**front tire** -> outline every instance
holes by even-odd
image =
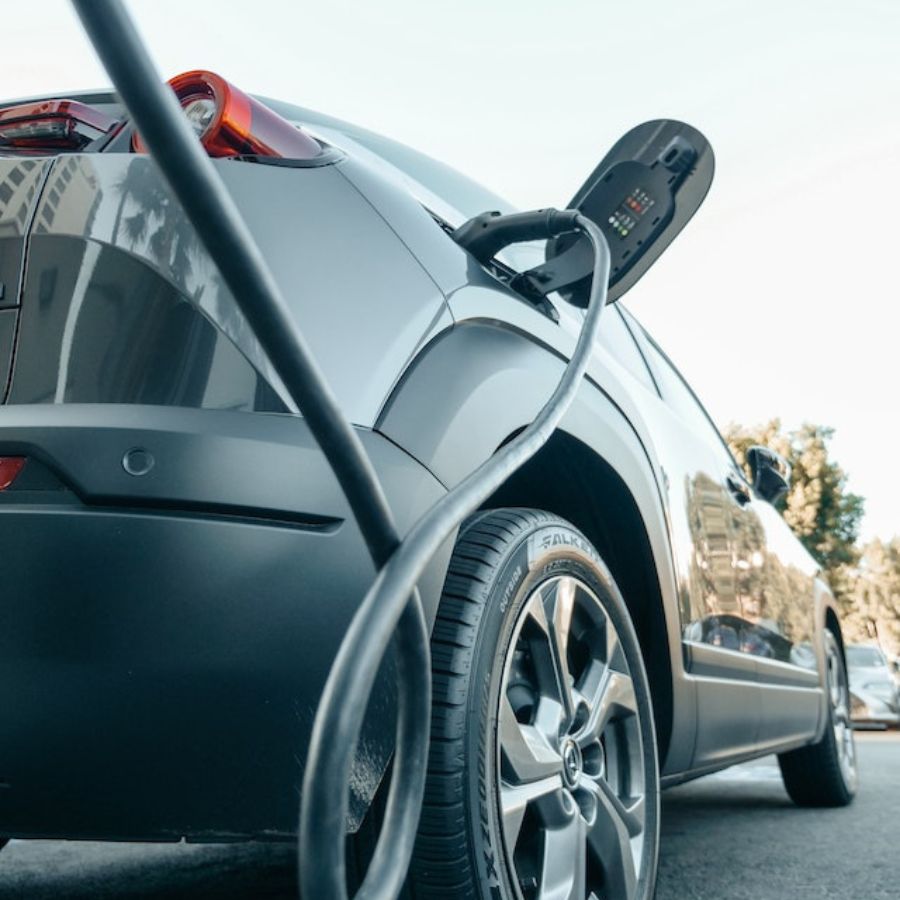
[[[785,787],[790,797],[797,805],[805,807],[843,807],[853,801],[857,788],[858,780],[855,745],[850,715],[850,694],[846,669],[837,639],[830,630],[825,630],[826,683],[829,718],[823,735],[818,743],[779,755],[779,762]]]
[[[410,885],[415,899],[480,900],[594,900],[648,900],[654,893],[659,837],[659,777],[651,701],[638,641],[623,600],[610,573],[590,543],[571,525],[551,514],[507,508],[478,515],[465,526],[456,544],[433,633],[433,710],[428,782]]]

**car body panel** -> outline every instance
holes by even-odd
[[[450,307],[459,325],[430,344],[394,394],[376,427],[405,448],[450,488],[496,450],[508,437],[529,422],[557,383],[563,364],[560,356],[547,352],[537,339],[544,337],[563,346],[573,335],[579,314],[560,309],[561,316],[572,316],[568,333],[514,296],[492,292],[489,318],[477,318],[488,298],[483,288],[468,287],[450,296]],[[617,405],[620,400],[637,420],[639,416],[625,386],[629,377],[613,359],[598,353],[591,365],[591,381],[585,384],[559,427],[594,450],[627,484],[647,525],[665,603],[677,706],[666,769],[679,770],[690,766],[695,730],[693,688],[682,679],[680,637],[677,618],[672,619],[676,594],[664,507],[651,460],[633,423]]]
[[[0,399],[5,398],[12,361],[13,344],[18,320],[18,307],[23,274],[26,240],[31,228],[35,212],[46,177],[52,166],[52,161],[39,159],[0,159]]]
[[[47,173],[52,165],[52,161],[41,159],[10,159],[0,157],[0,309],[18,306],[18,293],[25,247],[25,242],[40,195],[40,191]]]
[[[36,234],[31,240],[20,318],[17,356],[8,397],[9,404],[72,403],[139,403],[253,411],[286,411],[286,404],[230,338],[207,317],[199,306],[185,299],[185,291],[133,255],[97,241],[56,234]]]
[[[389,168],[367,160],[349,157],[340,164],[340,172],[380,214],[413,256],[417,259],[441,291],[446,297],[458,288],[473,282],[487,283],[489,278],[479,264],[456,243],[448,239],[447,233],[421,203],[408,193],[400,179]]]
[[[2,309],[0,313],[0,397],[5,396],[7,389],[9,373],[11,368],[14,343],[19,312],[15,309]]]
[[[0,451],[28,455],[28,466],[47,472],[45,483],[0,493],[0,528],[5,546],[2,643],[3,692],[8,713],[0,727],[0,827],[6,835],[161,839],[288,836],[296,829],[298,791],[312,719],[336,647],[375,573],[361,537],[333,474],[301,418],[145,406],[65,404],[0,409]],[[383,483],[401,532],[444,493],[435,478],[403,452],[371,431],[359,434]],[[389,758],[393,740],[394,693],[389,663],[378,682],[362,738],[351,793],[351,827],[358,826]],[[420,585],[431,622],[450,548],[440,552]],[[122,463],[137,447],[155,461],[144,475],[131,475]]]
[[[796,597],[810,597],[815,589],[813,583],[821,569],[800,544],[782,517],[770,503],[756,498],[754,502],[760,524],[764,529],[762,571],[757,574],[748,553],[739,557],[739,566],[743,558],[750,577],[746,577],[742,607],[744,617],[755,629],[757,640],[749,643],[747,651],[767,659],[807,668],[809,648],[815,634],[814,605],[807,603],[798,605]]]
[[[290,407],[276,374],[152,161],[148,157],[119,154],[68,155],[58,157],[37,211],[29,252],[37,264],[26,273],[22,310],[24,338],[54,332],[60,345],[57,370],[64,369],[67,355],[94,357],[134,344],[133,325],[142,318],[169,319],[180,314],[177,301],[189,303],[228,337]],[[220,159],[216,167],[240,208],[345,413],[354,424],[370,426],[398,373],[446,311],[442,292],[386,222],[334,165],[309,168],[244,165]],[[10,403],[60,402],[69,386],[47,374],[42,353],[38,372],[13,372]],[[149,285],[155,272],[178,292],[170,298],[116,295],[106,281],[132,284],[139,275],[125,260],[118,263],[125,271],[116,276],[114,258],[119,255],[147,267],[142,280]],[[101,401],[118,392],[118,402],[147,400],[138,396],[122,397],[123,366],[101,358],[91,374],[95,395],[77,393],[78,402]],[[165,322],[154,345],[143,335],[147,356],[172,354]],[[99,259],[110,276],[99,284],[91,278]],[[225,409],[232,400],[226,395],[217,400]],[[213,350],[207,352],[210,367],[216,362]],[[58,280],[63,288],[57,296],[52,289]],[[50,241],[57,241],[46,254],[41,251]]]

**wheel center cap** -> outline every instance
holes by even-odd
[[[582,755],[580,749],[575,741],[571,739],[566,739],[562,748],[563,774],[566,784],[571,788],[576,786],[582,771]]]

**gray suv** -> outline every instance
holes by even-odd
[[[0,836],[32,838],[224,841],[293,839],[313,716],[338,645],[375,573],[334,473],[114,95],[97,93],[0,105],[0,538],[3,547]],[[789,486],[789,468],[766,448],[753,448],[747,474],[739,468],[693,391],[634,315],[619,302],[607,309],[587,376],[562,424],[542,451],[511,478],[437,555],[419,586],[432,637],[434,705],[426,798],[409,888],[416,898],[648,898],[656,880],[660,789],[765,754],[778,753],[787,790],[799,805],[845,805],[857,789],[842,632],[830,588],[772,505]],[[172,82],[180,101],[250,228],[388,495],[401,531],[526,426],[554,388],[582,325],[586,267],[576,238],[526,244],[480,258],[459,241],[460,226],[487,210],[511,211],[504,201],[440,163],[376,134],[292,105],[247,97],[212,73],[192,72]],[[598,166],[572,204],[595,214],[613,251],[609,299],[617,300],[643,273],[699,206],[712,178],[713,154],[699,131],[662,120],[630,131]],[[392,755],[396,699],[389,660],[376,687],[356,754],[347,831],[362,854],[383,809],[381,784]],[[604,190],[616,203],[590,207]]]

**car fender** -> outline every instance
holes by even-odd
[[[458,322],[433,339],[408,369],[381,412],[375,428],[424,465],[450,489],[534,418],[557,384],[565,362],[561,355],[535,337],[499,320],[485,317]],[[626,413],[596,379],[601,372],[595,368],[594,377],[586,379],[559,428],[587,446],[619,475],[631,494],[643,520],[649,538],[663,602],[673,680],[673,730],[667,769],[687,764],[693,745],[696,717],[694,690],[684,676],[676,585],[664,493],[660,487],[661,474],[637,428]],[[627,401],[627,394],[620,389],[616,393]],[[681,760],[683,747],[687,751],[688,759]]]

